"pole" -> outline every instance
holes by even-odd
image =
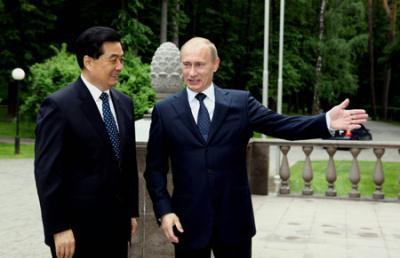
[[[265,8],[264,13],[265,11],[264,18],[264,51],[263,72],[263,88],[262,101],[263,105],[267,107],[268,105],[268,86],[269,80],[268,76],[269,76],[268,72],[269,48],[269,16],[270,10],[269,12],[270,4],[270,0],[265,0]]]
[[[277,113],[281,114],[282,112],[282,75],[283,59],[284,27],[284,14],[285,2],[286,1],[282,0],[280,2],[280,16],[279,37],[279,61],[278,78],[278,82],[277,103]],[[280,150],[279,146],[277,146],[276,153],[276,175],[279,175],[280,157]]]
[[[19,95],[20,82],[18,81],[17,80],[16,91],[16,128],[15,145],[15,154],[20,154],[20,146],[19,123],[20,118],[19,115]]]
[[[20,143],[19,126],[19,122],[20,118],[19,111],[20,98],[19,93],[20,89],[20,81],[24,79],[25,77],[25,73],[23,69],[19,68],[14,68],[16,69],[13,69],[11,74],[12,78],[16,81],[16,126],[15,145],[15,154],[19,154],[20,152]]]
[[[283,55],[284,35],[284,16],[285,0],[281,0],[280,9],[280,22],[279,43],[279,63],[278,82],[278,86],[277,107],[277,113],[281,114],[282,112],[282,75],[283,59]]]

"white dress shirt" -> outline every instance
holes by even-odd
[[[203,101],[206,107],[210,117],[210,121],[212,121],[214,111],[215,107],[215,94],[213,82],[207,89],[202,92],[202,93],[206,95],[206,97]],[[191,109],[192,114],[196,123],[197,123],[198,114],[200,106],[200,104],[199,100],[194,97],[199,93],[191,90],[188,87],[186,88],[187,92],[189,105]]]
[[[88,89],[93,98],[100,113],[104,121],[104,119],[102,107],[102,101],[100,98],[100,96],[103,92],[98,88],[85,79],[83,75],[81,73],[81,78],[84,83]],[[118,124],[116,118],[116,114],[115,110],[110,93],[110,90],[103,91],[108,94],[108,96],[111,112],[114,118],[114,120],[116,123],[117,129],[119,130]]]

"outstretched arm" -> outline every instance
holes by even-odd
[[[360,124],[367,122],[368,116],[365,110],[361,109],[354,109],[346,110],[349,104],[349,99],[346,99],[340,104],[334,107],[327,112],[330,118],[330,129],[339,130],[339,129],[346,130],[351,130],[361,128]]]

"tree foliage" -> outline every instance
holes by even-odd
[[[285,1],[283,81],[283,112],[310,113],[314,86],[320,87],[320,109],[325,110],[345,97],[350,97],[354,105],[367,108],[371,105],[372,88],[370,84],[368,49],[367,0],[326,0],[326,11],[324,15],[324,34],[321,43],[319,39],[319,14],[320,0]],[[123,0],[119,1],[95,0],[89,1],[67,0],[42,1],[30,0],[0,0],[0,15],[2,59],[0,63],[0,99],[8,100],[16,98],[8,94],[9,74],[11,69],[18,65],[24,68],[50,57],[53,53],[49,45],[60,46],[61,42],[66,42],[71,49],[74,40],[84,28],[95,25],[113,26],[122,32],[126,52],[139,57],[144,63],[149,63],[160,42],[161,0]],[[261,99],[262,90],[264,25],[264,1],[244,0],[234,0],[220,1],[204,0],[200,1],[168,0],[168,14],[167,41],[176,40],[176,32],[179,27],[179,43],[182,44],[194,35],[208,38],[216,44],[222,62],[219,70],[215,77],[215,82],[222,87],[250,90],[256,98]],[[376,91],[376,107],[379,112],[379,106],[391,108],[397,105],[400,94],[400,88],[393,85],[400,85],[399,45],[400,41],[396,32],[393,40],[388,40],[388,35],[399,30],[399,19],[394,19],[399,15],[400,7],[393,11],[392,24],[388,19],[387,5],[393,7],[399,0],[373,0],[373,43],[374,83]],[[269,105],[273,110],[275,106],[278,75],[279,16],[280,0],[270,0]],[[317,58],[321,55],[322,60],[320,77],[316,76]],[[387,100],[383,91],[388,82],[392,85]],[[390,81],[388,79],[388,67],[392,67]]]
[[[37,63],[31,66],[30,71],[31,76],[28,79],[27,83],[28,87],[26,91],[24,104],[21,108],[21,113],[32,120],[36,119],[40,106],[40,105],[47,96],[77,79],[80,73],[80,69],[77,63],[75,56],[67,52],[67,45],[63,44],[60,50],[53,46],[51,46],[56,55],[40,63]]]
[[[75,56],[67,51],[67,45],[64,43],[60,49],[52,47],[56,55],[40,63],[37,63],[31,66],[29,79],[24,104],[21,108],[22,114],[31,119],[35,119],[39,111],[40,105],[47,96],[59,89],[69,84],[77,79],[80,73],[80,69],[77,63]],[[124,68],[120,75],[120,81],[117,88],[132,98],[135,104],[135,117],[139,118],[155,103],[155,94],[150,84],[149,66],[141,63],[140,59],[129,52],[125,57],[125,63]]]

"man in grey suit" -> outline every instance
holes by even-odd
[[[349,102],[348,100],[333,108],[327,113],[314,116],[300,116],[290,117],[277,114],[263,106],[246,91],[230,90],[220,88],[213,83],[213,75],[218,69],[220,62],[216,47],[209,40],[202,38],[192,38],[181,47],[181,61],[186,89],[156,104],[153,110],[145,175],[148,190],[152,200],[156,217],[167,239],[175,244],[175,254],[177,258],[209,258],[212,250],[216,258],[251,258],[251,239],[255,234],[255,224],[246,169],[246,147],[251,136],[256,131],[276,137],[292,140],[325,137],[330,135],[330,130],[358,128],[368,118],[364,110],[345,110]],[[171,163],[173,183],[172,197],[166,190],[166,175],[169,169]]]

